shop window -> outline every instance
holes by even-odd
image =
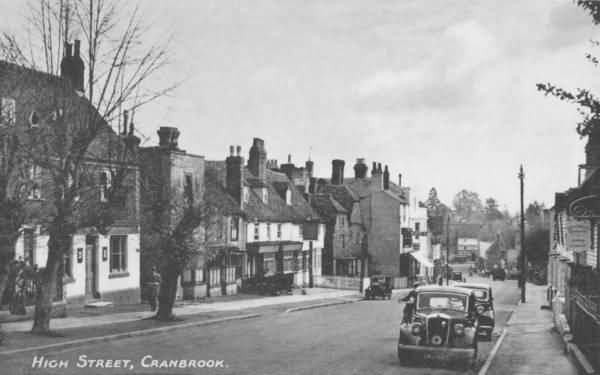
[[[254,240],[259,240],[259,224],[257,220],[254,224]]]
[[[271,238],[271,223],[267,223],[266,225],[267,235],[267,239],[270,240]]]
[[[275,275],[277,270],[276,267],[276,262],[274,254],[266,254],[264,255],[263,264],[263,270],[264,276],[268,276]]]
[[[110,236],[110,272],[123,272],[127,271],[127,236]]]
[[[295,271],[294,264],[294,253],[292,252],[284,252],[283,261],[283,271],[287,273]]]
[[[282,224],[278,223],[280,224],[277,224],[277,238],[280,239],[282,238]]]

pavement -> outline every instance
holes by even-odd
[[[519,375],[548,374],[577,375],[578,371],[576,366],[565,353],[561,337],[555,329],[551,310],[544,309],[540,307],[546,304],[546,286],[527,284],[526,289],[526,302],[517,306],[498,342],[496,352],[493,351],[488,360],[479,373],[479,375],[491,375],[512,374]]]
[[[220,312],[240,311],[275,305],[306,303],[328,300],[343,302],[362,298],[356,291],[321,288],[306,289],[307,294],[296,294],[292,295],[260,297],[248,299],[230,300],[222,302],[202,303],[191,303],[180,306],[174,307],[173,311],[176,316],[181,316]],[[102,314],[93,316],[87,316],[56,318],[51,320],[51,329],[59,330],[130,322],[150,318],[156,314],[150,311],[133,311],[131,312]],[[4,332],[28,332],[32,326],[32,320],[1,324]],[[319,307],[325,304],[319,303]],[[311,306],[303,306],[306,308]]]

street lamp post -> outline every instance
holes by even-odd
[[[450,220],[450,216],[448,213],[447,217],[446,226],[447,235],[446,250],[446,265],[445,270],[446,284],[448,287],[449,283],[449,253],[450,241],[449,226]]]
[[[524,208],[524,176],[523,167],[521,164],[520,169],[518,176],[520,180],[520,209],[521,213],[520,222],[520,228],[521,256],[521,272],[520,276],[521,292],[521,302],[524,303],[526,302],[526,260],[525,243]]]

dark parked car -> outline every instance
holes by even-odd
[[[370,285],[365,291],[365,299],[374,299],[377,297],[391,299],[392,291],[392,278],[389,276],[373,276],[370,280]]]
[[[416,289],[416,297],[410,318],[401,324],[397,350],[398,358],[402,364],[417,358],[427,360],[433,359],[448,360],[460,360],[469,366],[473,365],[477,360],[478,346],[477,329],[478,319],[475,294],[472,290],[463,288],[438,286],[424,286]]]
[[[494,280],[498,280],[505,281],[506,277],[506,273],[505,269],[501,268],[496,268],[491,271],[493,281]]]
[[[494,311],[492,289],[490,285],[477,283],[456,283],[454,286],[470,289],[474,292],[476,300],[476,307],[478,315],[478,334],[486,339],[486,341],[491,341],[493,331],[495,324],[495,316]]]
[[[462,273],[463,272],[455,272],[457,271],[453,272],[452,271],[451,280],[458,281],[464,281],[464,279]]]

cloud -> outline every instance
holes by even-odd
[[[431,37],[439,40],[428,58],[402,70],[385,69],[374,73],[356,84],[356,91],[359,96],[357,106],[360,111],[397,111],[426,109],[449,109],[464,104],[471,95],[475,76],[481,66],[496,59],[501,53],[494,36],[480,23],[471,19],[447,27],[439,35],[435,34]]]

